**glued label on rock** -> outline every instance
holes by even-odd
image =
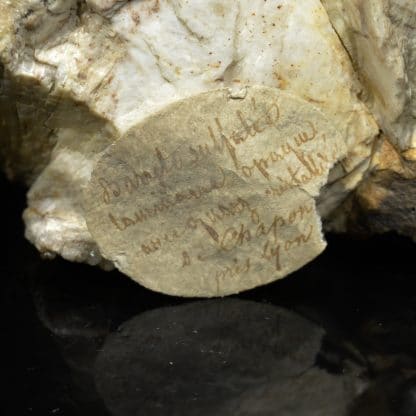
[[[225,89],[207,92],[174,103],[136,125],[105,151],[95,168],[85,194],[85,208],[88,227],[104,256],[113,261],[118,269],[150,289],[178,296],[223,296],[258,286],[285,276],[304,265],[320,253],[325,248],[314,198],[326,182],[329,169],[345,154],[345,146],[337,132],[320,111],[309,103],[275,89],[263,87],[248,87],[236,99]]]

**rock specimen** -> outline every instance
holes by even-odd
[[[321,220],[327,230],[373,232],[392,230],[414,236],[413,193],[415,132],[414,65],[416,57],[416,7],[411,0],[249,0],[222,1],[148,0],[6,0],[0,5],[1,117],[1,159],[8,176],[26,181],[30,187],[25,214],[26,236],[44,255],[117,268],[151,289],[181,296],[219,296],[245,290],[280,278],[304,265],[325,248]]]

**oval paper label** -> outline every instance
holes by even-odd
[[[345,154],[345,146],[339,135],[320,111],[309,103],[275,89],[263,87],[249,87],[236,99],[226,89],[211,91],[176,102],[139,123],[105,151],[95,168],[85,194],[85,206],[87,225],[104,256],[113,261],[118,269],[150,289],[174,295],[211,297],[235,293],[273,281],[294,271],[317,256],[325,247],[314,199],[326,182],[329,169]]]

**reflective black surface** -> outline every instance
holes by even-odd
[[[1,276],[2,340],[2,415],[98,415],[103,416],[204,415],[355,416],[416,415],[416,245],[408,240],[392,235],[363,240],[353,240],[329,235],[329,247],[324,254],[300,271],[284,280],[231,298],[205,301],[174,298],[150,292],[116,272],[106,273],[85,265],[71,264],[62,260],[44,261],[24,239],[20,216],[24,203],[24,190],[2,180],[2,239],[8,243],[2,250]]]

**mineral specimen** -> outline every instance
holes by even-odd
[[[0,6],[0,69],[1,159],[8,177],[24,180],[30,187],[24,217],[27,237],[46,257],[60,255],[69,260],[117,268],[151,289],[181,296],[219,296],[237,292],[278,279],[303,266],[325,248],[320,221],[327,230],[371,232],[394,230],[414,237],[416,114],[415,105],[416,7],[411,0],[236,0],[230,1],[208,0],[4,0]]]

